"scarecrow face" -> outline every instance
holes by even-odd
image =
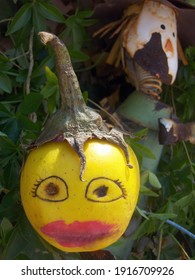
[[[131,21],[124,34],[125,42],[125,47],[127,51],[134,60],[145,70],[149,73],[160,78],[161,81],[167,84],[171,84],[174,82],[176,75],[178,66],[177,45],[177,37],[176,18],[174,10],[171,8],[158,2],[150,1],[145,1],[140,14]]]

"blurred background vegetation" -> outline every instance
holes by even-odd
[[[0,7],[4,7],[0,10],[0,259],[195,259],[195,242],[193,233],[195,233],[195,146],[186,142],[179,142],[173,146],[165,146],[157,170],[144,169],[142,165],[142,158],[154,159],[152,151],[144,146],[141,141],[147,134],[147,129],[137,132],[134,138],[129,140],[139,159],[141,170],[141,188],[140,201],[129,228],[121,239],[113,245],[100,251],[88,253],[64,253],[56,249],[41,239],[32,228],[25,215],[21,204],[19,188],[20,182],[20,174],[25,155],[24,146],[34,140],[39,134],[44,122],[59,106],[59,96],[57,79],[55,73],[53,57],[50,52],[41,44],[37,34],[41,31],[50,31],[60,36],[67,46],[85,98],[89,106],[104,112],[104,118],[106,109],[100,110],[101,99],[106,98],[114,105],[113,110],[117,108],[134,89],[131,85],[126,82],[125,75],[122,71],[116,71],[104,64],[110,45],[104,40],[92,37],[94,25],[98,24],[98,19],[92,17],[95,6],[102,1],[88,1],[0,0]],[[184,50],[188,61],[188,65],[180,65],[176,81],[173,86],[164,87],[161,100],[172,107],[182,122],[192,122],[195,118],[195,47],[189,46]],[[175,226],[169,224],[170,220],[189,231],[192,235],[186,234]],[[114,100],[117,91],[117,102]],[[194,1],[184,1],[193,4]],[[147,203],[141,204],[146,199]]]

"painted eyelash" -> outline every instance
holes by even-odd
[[[37,187],[33,187],[35,188],[32,188],[31,193],[32,193],[32,197],[36,197],[37,196],[36,193]]]
[[[127,192],[124,186],[120,180],[118,179],[113,181],[121,188],[124,198],[127,196]]]
[[[31,193],[32,191],[32,196],[35,197],[37,196],[36,191],[38,187],[41,183],[43,181],[40,177],[40,179],[35,181],[37,182],[33,185],[36,187],[33,187]]]
[[[37,187],[42,183],[43,179],[39,178],[41,179],[37,179],[35,184],[33,185]]]

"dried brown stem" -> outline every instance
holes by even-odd
[[[26,87],[26,94],[29,94],[30,93],[30,89],[31,77],[34,64],[33,51],[33,45],[34,33],[34,29],[33,27],[30,34],[29,45],[29,65],[27,77],[26,82],[25,89]]]
[[[73,69],[68,51],[64,44],[60,41],[58,37],[52,34],[45,32],[40,32],[39,34],[43,43],[52,47],[55,53],[56,69],[58,78],[61,97],[61,108],[48,120],[42,133],[31,147],[37,147],[44,143],[51,141],[68,141],[71,146],[77,153],[80,159],[80,179],[83,180],[83,176],[86,164],[86,158],[84,152],[84,145],[87,140],[95,138],[100,139],[105,139],[111,143],[118,145],[123,151],[127,160],[127,164],[130,168],[128,147],[124,140],[121,132],[115,129],[109,130],[99,114],[87,106],[84,101],[76,75]]]

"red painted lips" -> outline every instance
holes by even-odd
[[[76,221],[70,224],[66,224],[63,220],[59,220],[47,224],[41,228],[41,231],[46,235],[53,238],[61,245],[65,247],[80,247],[86,245],[87,245],[99,239],[105,238],[106,237],[112,234],[114,225],[107,224],[97,221],[92,221],[82,222]]]

